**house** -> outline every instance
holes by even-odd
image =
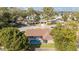
[[[56,19],[52,19],[47,21],[50,22],[48,23],[55,24],[57,20]]]
[[[42,29],[38,28],[40,29],[29,29],[25,31],[25,35],[28,37],[29,43],[34,44],[47,43],[45,44],[49,43],[53,43],[53,40],[51,35],[50,34],[50,29]]]
[[[33,18],[35,18],[35,14],[34,16],[27,16],[26,19],[28,24],[30,25],[34,25],[40,23]]]
[[[28,23],[26,19],[24,19],[22,23],[26,25],[28,25]]]
[[[47,21],[52,24],[60,23],[64,23],[64,20],[60,18],[55,19],[49,20]]]
[[[43,19],[39,21],[41,25],[42,24],[47,24],[47,20]]]

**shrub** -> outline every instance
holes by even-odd
[[[57,27],[53,29],[52,28],[51,35],[53,36],[55,44],[56,49],[62,51],[73,51],[77,50],[76,43],[76,31],[73,31],[73,29],[65,28],[61,27]]]
[[[12,27],[7,27],[9,28],[3,28],[0,32],[0,42],[2,46],[6,49],[11,51],[24,49],[28,47],[28,42],[27,44],[28,41],[26,36],[16,28]]]

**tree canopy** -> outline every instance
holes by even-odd
[[[24,10],[22,10],[18,8],[17,8],[13,7],[15,8],[11,7],[6,7],[2,8],[1,6],[0,11],[0,28],[5,27],[13,26],[10,24],[10,21],[14,20],[12,21],[14,21],[17,16],[19,16],[25,17],[25,15],[23,11]],[[23,15],[24,16],[22,16],[22,15]]]
[[[5,50],[13,51],[18,50],[27,49],[28,47],[28,41],[26,36],[16,28],[12,27],[8,27],[6,28],[2,28],[4,29],[0,30],[0,42],[2,46],[3,46]]]
[[[63,20],[66,21],[68,20],[69,14],[70,13],[64,13],[62,16]]]
[[[55,15],[54,9],[51,7],[45,7],[43,8],[44,18],[48,20],[52,18],[51,17]]]
[[[77,49],[76,42],[77,44],[76,35],[76,31],[71,30],[73,29],[67,28],[62,27],[62,25],[60,25],[60,26],[53,29],[52,28],[51,34],[54,39],[55,47],[57,50],[64,51],[73,51],[77,50]]]

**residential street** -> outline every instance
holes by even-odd
[[[37,26],[26,26],[18,28],[20,31],[27,31],[25,30],[30,29],[41,28],[48,28],[50,29],[57,26],[55,25],[47,25],[43,26],[39,25],[35,25]]]

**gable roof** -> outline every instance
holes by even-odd
[[[52,38],[50,34],[50,29],[28,29],[27,31],[26,29],[25,35],[28,36],[43,36],[41,37],[45,40],[51,39]]]
[[[48,33],[49,33],[50,30],[48,29],[28,29],[28,31],[27,29],[25,33],[26,35],[27,36],[42,36]]]

